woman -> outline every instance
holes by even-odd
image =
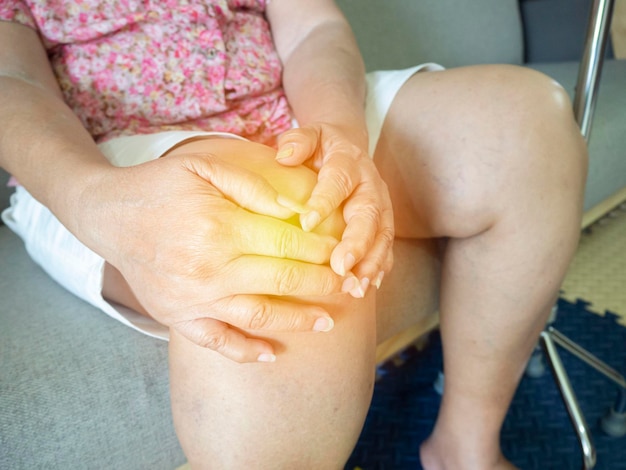
[[[179,439],[193,468],[341,468],[358,437],[371,398],[375,345],[439,306],[447,387],[433,435],[420,447],[424,469],[512,468],[499,449],[499,430],[519,378],[556,295],[577,241],[587,157],[564,90],[542,74],[508,66],[482,66],[443,71],[432,65],[364,78],[363,65],[348,24],[331,0],[220,1],[197,5],[161,4],[148,8],[132,4],[65,3],[56,9],[39,2],[3,2],[1,32],[0,162],[25,188],[6,217],[46,269],[46,245],[29,209],[19,222],[16,215],[33,194],[76,239],[98,280],[86,294],[82,282],[75,283],[77,293],[129,323],[139,324],[125,307],[147,314],[169,330],[172,407]],[[229,132],[258,143],[203,134],[168,140],[171,131]],[[293,168],[300,195],[281,185],[286,178],[275,173]],[[331,219],[330,235],[313,232],[320,222],[340,210],[344,220]],[[283,220],[298,212],[302,231]],[[397,263],[390,273],[393,230]],[[248,165],[257,155],[268,164],[261,168]],[[128,159],[121,163],[115,159],[136,144]],[[318,173],[314,185],[301,163]]]

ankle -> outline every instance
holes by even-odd
[[[482,445],[473,445],[467,441],[458,445],[452,439],[448,441],[438,436],[431,435],[420,447],[420,458],[422,467],[426,470],[514,470],[516,467],[503,456],[499,447],[489,449]]]

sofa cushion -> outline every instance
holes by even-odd
[[[20,239],[3,226],[0,233],[0,347],[0,468],[114,468],[171,470],[184,463],[185,459],[173,429],[169,405],[167,343],[140,334],[124,326],[71,295],[51,280],[27,255]]]
[[[604,63],[600,82],[599,93],[591,129],[589,143],[589,170],[585,198],[585,211],[626,187],[626,114],[626,92],[624,88],[626,81],[626,60],[609,60]],[[542,71],[556,80],[566,88],[573,98],[579,67],[577,62],[533,64],[532,68]]]
[[[9,200],[10,194],[14,191],[10,188],[7,185],[9,179],[9,175],[0,167],[0,212],[5,208],[9,206]],[[2,222],[0,218],[0,225],[2,225]]]
[[[354,30],[368,70],[396,69],[427,62],[436,62],[448,67],[480,63],[507,63],[520,64],[523,59],[522,28],[517,0],[474,0],[461,2],[457,0],[338,0],[338,4],[346,15]]]
[[[524,34],[525,62],[557,62],[581,60],[591,8],[593,0],[520,0]],[[606,52],[609,57],[613,56],[611,42],[609,41]]]

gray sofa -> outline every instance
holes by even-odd
[[[167,346],[162,342],[148,338],[125,327],[69,294],[47,277],[28,257],[21,242],[5,226],[0,226],[0,469],[53,468],[174,469],[185,461],[174,433],[169,411],[167,360]],[[573,91],[577,69],[575,61],[560,62],[559,50],[582,44],[582,31],[575,31],[572,40],[563,40],[561,44],[543,41],[532,18],[546,20],[544,13],[564,0],[528,0],[521,6],[514,0],[344,0],[339,2],[352,23],[365,56],[368,69],[401,67],[432,60],[448,67],[477,63],[504,63],[523,64],[534,55],[551,62],[527,64],[552,76]],[[606,65],[590,146],[591,166],[584,208],[589,209],[626,188],[626,61],[611,60]],[[0,171],[0,209],[8,204],[9,189],[3,188],[7,174]],[[572,21],[561,21],[558,17],[548,22],[552,29],[570,30]],[[584,17],[589,2],[568,0],[569,4],[582,5],[577,12]]]

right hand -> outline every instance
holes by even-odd
[[[121,272],[141,304],[160,323],[174,328],[194,343],[214,350],[235,361],[244,362],[273,359],[273,348],[268,342],[246,337],[238,329],[276,331],[328,331],[333,325],[330,315],[320,307],[277,298],[272,296],[323,296],[341,291],[342,280],[328,266],[330,255],[338,240],[331,236],[308,233],[285,221],[293,213],[276,202],[277,192],[265,179],[255,173],[209,155],[194,154],[170,156],[132,167],[113,169],[85,194],[80,217],[88,228],[80,238]]]

